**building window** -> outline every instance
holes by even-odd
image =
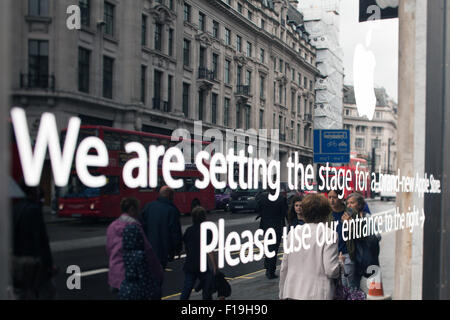
[[[169,9],[172,10],[174,9],[174,1],[173,0],[169,0]]]
[[[380,112],[376,112],[375,114],[375,118],[378,119],[382,119],[382,113]]]
[[[299,94],[297,97],[297,114],[300,115],[301,113],[301,97]]]
[[[365,148],[365,139],[363,138],[356,138],[355,141],[355,145],[356,149],[359,149],[360,150]]]
[[[144,105],[146,102],[146,79],[147,67],[145,66],[141,66],[141,101]]]
[[[213,21],[213,37],[217,39],[219,38],[219,23],[217,21]]]
[[[142,36],[142,40],[141,42],[142,46],[147,46],[147,17],[146,15],[142,15],[142,28],[141,32]]]
[[[281,83],[279,86],[279,104],[282,104],[283,100],[282,101],[283,97],[283,86]]]
[[[183,47],[183,60],[184,66],[190,66],[190,41],[185,39],[184,38]]]
[[[366,127],[364,126],[357,126],[356,128],[356,132],[359,133],[365,133],[366,131]]]
[[[261,19],[261,29],[265,30],[265,20],[263,19]]]
[[[307,77],[304,77],[304,88],[307,89],[308,81],[307,82]]]
[[[113,97],[113,85],[114,63],[114,59],[104,56],[103,69],[103,97],[106,98],[112,99]]]
[[[238,52],[242,52],[242,40],[241,36],[237,35],[236,38],[236,48]]]
[[[211,122],[214,124],[218,123],[217,122],[217,105],[218,95],[214,93],[212,94],[211,117]]]
[[[246,72],[246,85],[250,87],[251,89],[252,82],[251,84],[252,76],[252,72],[248,70]]]
[[[48,16],[49,14],[49,1],[47,0],[29,0],[28,3],[29,5],[28,10],[28,14],[31,16]]]
[[[350,116],[351,114],[350,110],[349,109],[345,109],[345,114],[346,116]]]
[[[29,40],[29,66],[28,85],[32,88],[49,88],[49,45],[48,41],[34,40]]]
[[[168,50],[168,54],[169,56],[173,56],[174,39],[174,29],[169,29],[169,33],[168,46],[169,44]]]
[[[154,42],[155,40],[154,47],[155,45],[155,50],[161,51],[162,49],[162,33],[163,25],[158,23],[156,23],[155,26],[155,35]]]
[[[247,13],[248,18],[251,22],[253,18],[253,14],[252,11],[248,10]]]
[[[241,15],[243,12],[243,8],[242,4],[238,2],[237,6],[237,10]]]
[[[225,28],[225,44],[227,45],[231,45],[231,31],[229,29]]]
[[[274,112],[273,117],[272,129],[273,129],[277,128],[275,126],[276,119],[276,115]]]
[[[292,68],[291,71],[291,81],[294,82],[295,82],[295,74],[296,72],[294,68]]]
[[[154,86],[153,105],[153,109],[155,109],[160,110],[161,108],[162,101],[161,100],[161,93],[162,85],[161,87],[162,81],[162,75],[163,75],[161,71],[155,70],[154,73]]]
[[[168,89],[168,94],[167,109],[164,111],[170,112],[172,108],[173,98],[173,76],[169,75],[168,78],[168,86],[167,91]]]
[[[80,92],[89,93],[90,81],[90,51],[86,49],[82,48],[79,48],[79,54],[78,75],[78,88]]]
[[[204,14],[200,12],[199,13],[199,29],[204,32],[205,30],[205,19],[206,19]]]
[[[238,86],[242,84],[242,67],[238,65],[237,68],[237,82],[236,82]]]
[[[295,92],[291,92],[291,111],[294,112],[295,112]]]
[[[191,6],[189,4],[185,3],[184,6],[184,21],[189,22],[191,22]]]
[[[297,81],[299,86],[301,86],[301,73],[298,73],[298,77]]]
[[[240,128],[241,126],[241,120],[240,105],[238,104],[236,104],[236,128]]]
[[[245,108],[245,128],[246,130],[250,129],[251,123],[251,108],[248,104]]]
[[[185,117],[189,117],[189,99],[190,85],[185,83],[183,83],[183,112],[185,116]]]
[[[247,57],[252,57],[252,43],[247,41],[247,48],[246,53]]]
[[[114,14],[115,6],[109,2],[105,2],[104,5],[104,20],[106,24],[105,25],[105,34],[110,36],[114,36]]]
[[[199,57],[199,67],[202,68],[206,68],[206,48],[201,46],[200,48]]]
[[[260,110],[259,119],[259,128],[262,129],[265,127],[264,120],[264,110]]]
[[[230,84],[231,82],[231,75],[230,77],[231,71],[231,61],[227,60],[225,60],[225,79],[224,79],[226,84]]]
[[[218,64],[219,56],[217,54],[213,53],[212,61],[213,69],[214,79],[218,79],[218,72],[219,68]]]
[[[81,16],[81,24],[84,26],[89,27],[90,25],[90,0],[80,0],[79,3],[80,10]]]
[[[280,59],[279,64],[279,72],[283,72],[283,61],[284,60]]]
[[[199,105],[198,115],[198,119],[202,121],[203,120],[204,106],[204,92],[205,91],[201,90],[199,92],[199,101],[198,105]]]
[[[310,80],[309,86],[310,85],[309,89],[312,91],[313,91],[313,81]]]
[[[260,62],[263,63],[265,62],[265,51],[262,47],[260,50]]]
[[[273,58],[273,61],[274,71],[278,70],[277,69],[277,59],[275,58]]]
[[[230,99],[226,98],[224,100],[224,126],[227,127],[229,126],[229,113],[230,103]]]
[[[265,98],[265,77],[261,76],[260,77],[260,98],[263,99]]]
[[[301,132],[300,124],[297,124],[297,144],[300,145],[300,130]]]
[[[294,121],[291,121],[291,124],[290,137],[291,142],[294,143]]]

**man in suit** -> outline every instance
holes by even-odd
[[[151,203],[147,204],[142,213],[142,216],[144,231],[153,249],[158,257],[163,268],[166,268],[168,262],[181,252],[182,246],[182,234],[180,222],[180,212],[173,202],[174,192],[171,188],[165,186],[161,188],[159,196],[157,200]]]
[[[273,195],[277,191],[273,190],[259,193],[256,199],[258,216],[261,219],[260,224],[260,228],[265,232],[272,227],[276,233],[276,243],[268,247],[271,252],[275,252],[275,256],[271,258],[265,257],[264,266],[266,270],[266,277],[269,279],[274,279],[278,277],[275,273],[279,246],[280,246],[283,229],[285,225],[285,220],[287,217],[287,202],[285,197],[280,194],[278,198],[274,201],[269,200],[269,192]]]

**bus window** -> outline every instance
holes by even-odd
[[[140,142],[140,140],[139,136],[135,135],[127,134],[122,134],[122,136],[123,146],[130,142]],[[124,147],[122,148],[125,149]]]
[[[185,180],[185,184],[186,192],[196,192],[200,191],[195,187],[195,179],[191,178],[186,178]]]
[[[76,174],[74,174],[69,177],[69,183],[64,187],[60,188],[58,193],[61,198],[89,198],[98,197],[100,194],[100,188],[91,188],[87,187],[81,182]]]
[[[106,146],[109,151],[120,151],[121,149],[121,139],[119,134],[114,132],[106,131],[105,129],[104,134],[104,139],[103,139]]]

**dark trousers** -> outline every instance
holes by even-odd
[[[278,256],[278,252],[280,245],[281,240],[277,239],[277,241],[275,244],[271,245],[268,247],[270,252],[275,252],[275,256],[271,258],[269,258],[265,257],[264,263],[264,267],[266,270],[266,274],[274,275],[273,274],[275,273]]]
[[[184,286],[179,300],[189,300],[191,293],[195,286],[197,278],[201,281],[202,296],[203,300],[212,300],[212,279],[210,276],[210,270],[205,273],[191,273],[185,271],[185,277]]]

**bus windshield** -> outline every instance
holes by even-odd
[[[61,198],[91,198],[100,196],[100,188],[90,188],[83,185],[83,184],[76,175],[71,175],[71,176],[67,185],[59,190],[59,194]]]

